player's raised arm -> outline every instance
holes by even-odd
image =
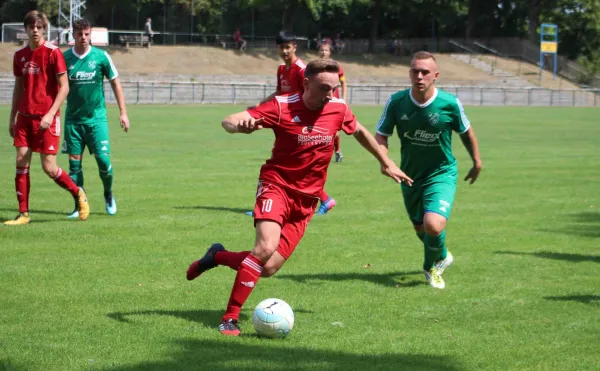
[[[464,180],[470,180],[469,184],[473,184],[477,179],[482,169],[482,162],[480,156],[479,148],[477,139],[473,130],[472,125],[468,130],[460,135],[461,140],[466,149],[473,161],[473,165]]]
[[[253,117],[247,111],[243,111],[230,115],[223,119],[222,124],[223,128],[229,133],[240,133],[249,134],[257,130],[262,129],[262,125],[261,125],[263,118],[259,118],[257,119]]]
[[[408,185],[412,185],[412,179],[399,169],[396,165],[387,155],[380,150],[380,146],[370,132],[364,128],[361,124],[357,122],[355,131],[353,134],[357,141],[377,159],[381,166],[381,173],[390,177],[401,183],[403,182]]]

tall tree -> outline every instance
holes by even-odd
[[[466,32],[466,36],[469,38],[482,37],[488,37],[492,35],[495,23],[495,12],[498,8],[499,0],[469,0],[468,20]]]
[[[529,0],[528,13],[528,40],[534,43],[539,42],[538,30],[540,23],[539,19],[542,9],[542,4],[544,0]]]
[[[0,23],[11,22],[22,22],[24,15],[30,10],[35,9],[37,4],[35,0],[2,0],[0,3]]]
[[[373,4],[371,16],[371,23],[369,36],[368,51],[374,54],[375,50],[375,46],[376,40],[378,36],[379,27],[381,16],[382,0],[373,0]]]

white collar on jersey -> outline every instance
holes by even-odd
[[[82,59],[86,57],[91,51],[92,47],[90,46],[89,46],[87,51],[82,55],[80,55],[76,52],[74,46],[72,49],[73,54],[80,59]]]
[[[438,94],[438,89],[434,87],[434,93],[432,97],[427,101],[425,103],[421,104],[414,99],[412,92],[412,87],[409,92],[409,93],[411,101],[417,106],[421,108],[424,108],[430,105],[436,98]]]

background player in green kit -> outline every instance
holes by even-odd
[[[401,186],[405,207],[419,238],[424,244],[425,255],[423,267],[426,279],[432,287],[442,289],[446,286],[441,274],[453,262],[453,258],[445,244],[445,227],[451,211],[457,182],[457,163],[452,154],[451,143],[452,131],[457,131],[474,164],[465,178],[472,184],[478,177],[482,168],[477,140],[460,102],[455,96],[437,89],[434,84],[439,75],[435,58],[430,52],[416,52],[411,63],[410,76],[412,88],[397,92],[390,97],[377,126],[376,139],[382,150],[387,152],[388,138],[396,128],[401,144],[401,170],[413,181],[403,182]]]
[[[64,53],[66,62],[70,89],[67,99],[67,106],[65,124],[65,135],[62,152],[69,154],[69,175],[79,187],[83,187],[84,181],[82,166],[82,158],[86,145],[95,157],[104,189],[104,196],[107,214],[114,215],[117,211],[117,206],[112,193],[113,171],[110,159],[110,145],[103,84],[104,76],[109,80],[120,110],[120,125],[126,133],[129,129],[129,121],[126,110],[123,92],[118,77],[118,73],[108,53],[90,45],[91,31],[91,24],[86,19],[79,19],[73,24],[75,43],[74,47]],[[78,217],[78,213],[76,209],[69,217],[73,218]]]

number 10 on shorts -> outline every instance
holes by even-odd
[[[271,199],[264,199],[262,203],[261,212],[266,213],[267,213],[271,212],[273,204],[273,200]]]

